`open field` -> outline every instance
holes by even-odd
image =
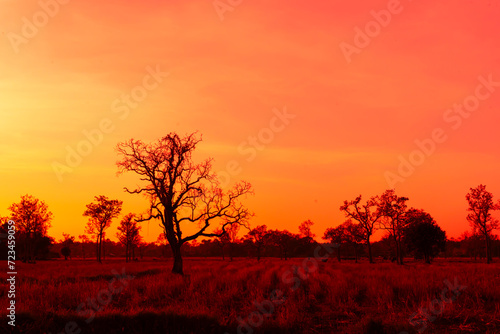
[[[492,333],[500,331],[500,264],[488,264],[438,261],[431,265],[414,262],[401,266],[390,263],[363,263],[309,262],[310,274],[301,277],[304,258],[285,261],[277,259],[236,259],[232,262],[215,259],[186,258],[184,277],[171,274],[171,262],[148,261],[129,263],[112,259],[100,265],[92,261],[46,261],[31,265],[19,263],[16,297],[17,306],[16,331],[24,333],[173,333],[238,333],[238,325],[241,333],[399,333],[403,331],[414,334],[423,324],[410,324],[409,318],[422,307],[429,309],[429,303],[434,300],[435,319],[428,322],[424,333]],[[0,332],[8,332],[5,314],[7,306],[7,282],[2,278],[1,300],[2,320]],[[447,288],[446,279],[450,285],[467,286],[457,289],[457,296]],[[117,276],[133,275],[121,281],[112,279]],[[98,311],[87,309],[84,303],[93,304]],[[430,310],[428,317],[434,317]],[[242,320],[249,326],[241,325]]]

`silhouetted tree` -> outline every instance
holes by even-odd
[[[129,213],[122,219],[118,228],[117,238],[120,242],[125,248],[126,262],[127,262],[133,259],[133,251],[139,244],[141,240],[140,231],[140,227],[137,223],[135,214]]]
[[[46,203],[30,195],[23,195],[19,203],[12,204],[9,208],[11,212],[11,219],[16,223],[16,231],[18,244],[24,244],[24,258],[23,262],[35,260],[35,254],[39,250],[35,247],[39,244],[44,244],[40,239],[47,236],[47,232],[53,215],[48,209],[48,207]]]
[[[237,235],[239,231],[240,227],[240,224],[231,224],[227,227],[226,232],[228,236],[230,256],[230,261],[233,261],[234,251],[235,246],[238,242],[239,241]]]
[[[215,241],[218,247],[220,248],[221,252],[222,260],[225,260],[225,255],[224,250],[227,244],[228,246],[230,242],[230,238],[228,233],[222,233],[222,229],[218,229],[214,231],[218,236],[214,238]]]
[[[8,225],[9,218],[7,217],[0,217],[0,260],[7,260],[8,258],[8,239],[9,223]]]
[[[430,263],[432,259],[441,251],[445,251],[446,238],[446,234],[437,224],[430,214],[422,210],[412,208],[407,211],[406,217],[407,225],[404,231],[404,241],[407,246],[409,251],[413,251],[417,255],[424,257],[426,263]]]
[[[338,262],[341,262],[341,253],[340,253],[342,245],[349,241],[348,237],[347,236],[346,228],[344,224],[342,224],[334,228],[327,228],[322,238],[325,240],[327,240],[331,243],[339,245],[336,248],[337,252],[337,256]]]
[[[168,243],[167,238],[166,240],[165,233],[163,232],[161,232],[158,236],[156,241],[155,244],[160,247],[161,247],[161,253],[163,257],[167,257]]]
[[[345,227],[345,231],[347,242],[348,243],[352,245],[354,251],[355,259],[356,264],[358,261],[358,248],[360,245],[365,239],[365,234],[360,224],[354,224],[351,219],[343,223],[344,227]]]
[[[266,225],[262,225],[256,227],[249,232],[247,233],[248,237],[252,242],[256,249],[257,253],[257,258],[260,262],[262,250],[266,243],[268,238],[267,233],[267,227]]]
[[[95,203],[86,204],[87,209],[84,211],[83,216],[89,217],[86,228],[86,233],[90,235],[95,235],[96,241],[97,261],[101,263],[102,251],[102,246],[105,230],[110,227],[112,220],[120,214],[123,202],[118,200],[109,200],[106,196],[100,195],[102,196],[95,196]]]
[[[84,235],[79,235],[78,237],[80,240],[82,255],[82,256],[85,261],[85,245],[90,242],[89,237],[88,239],[87,235],[83,234]]]
[[[281,231],[279,230],[270,230],[268,233],[269,243],[277,247],[278,247],[280,254],[280,258],[286,260],[290,257],[290,254],[292,243],[298,239],[299,237],[286,230]]]
[[[71,254],[71,250],[69,246],[65,246],[61,249],[61,253],[65,258],[66,261]]]
[[[302,223],[301,224],[299,227],[300,234],[305,238],[309,239],[311,242],[315,236],[315,235],[311,230],[312,225],[314,225],[314,224],[311,220],[307,220]]]
[[[466,196],[469,206],[468,211],[470,212],[467,217],[467,219],[473,228],[474,228],[484,237],[486,244],[486,259],[488,264],[492,262],[491,245],[491,235],[493,230],[498,228],[499,222],[491,215],[491,211],[498,210],[500,209],[500,202],[494,204],[492,193],[488,192],[485,186],[482,184],[475,188],[470,188],[470,192]]]
[[[196,164],[192,161],[192,154],[200,140],[194,133],[182,138],[175,133],[171,133],[155,142],[148,144],[133,139],[118,145],[117,150],[123,159],[117,163],[120,173],[132,171],[138,174],[147,184],[134,190],[125,189],[128,193],[137,194],[146,194],[150,199],[150,209],[147,217],[140,220],[160,219],[174,256],[173,273],[183,274],[183,266],[181,250],[182,245],[199,237],[216,237],[226,233],[226,228],[234,224],[245,225],[252,215],[240,202],[241,197],[252,192],[251,185],[246,182],[237,183],[232,190],[225,192],[219,187],[217,177],[212,171],[212,159]],[[183,236],[183,223],[199,224],[200,228],[197,232],[187,236]],[[220,222],[221,233],[209,232],[209,228],[216,221]]]
[[[467,231],[463,232],[459,240],[460,246],[464,253],[464,255],[469,256],[471,260],[477,261],[478,254],[482,258],[480,250],[480,245],[484,245],[484,238],[478,233],[476,228],[472,228],[472,232]]]
[[[382,219],[380,221],[381,228],[388,231],[392,237],[394,242],[396,259],[398,264],[402,265],[404,261],[403,248],[402,242],[403,234],[407,221],[405,217],[407,209],[406,201],[409,199],[406,197],[400,197],[396,195],[394,189],[387,190],[379,197],[378,204],[378,209],[382,215]]]
[[[74,243],[75,237],[70,235],[66,233],[63,233],[63,239],[59,241],[62,245],[61,253],[65,258],[66,261],[71,255],[71,245]]]
[[[381,211],[377,209],[377,198],[375,197],[370,198],[365,204],[360,204],[361,200],[361,195],[350,201],[344,201],[344,203],[339,209],[344,212],[347,218],[351,218],[358,221],[364,232],[365,242],[368,248],[368,252],[369,262],[373,263],[372,251],[371,246],[370,239],[376,229],[376,224],[382,215]]]

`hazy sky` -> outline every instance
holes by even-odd
[[[63,232],[82,235],[86,220],[82,215],[85,205],[101,194],[124,201],[124,213],[145,211],[145,198],[123,193],[123,186],[134,187],[140,180],[133,174],[117,177],[115,144],[133,138],[152,141],[172,131],[184,134],[198,131],[204,136],[195,159],[215,157],[215,168],[223,176],[232,171],[231,182],[242,179],[253,183],[256,194],[245,202],[257,214],[250,224],[298,231],[298,224],[310,218],[315,224],[312,231],[321,236],[327,227],[336,226],[346,220],[338,207],[346,200],[361,194],[366,198],[392,187],[410,199],[408,205],[427,210],[452,238],[469,229],[466,219],[466,193],[481,182],[500,199],[500,159],[498,148],[500,136],[500,46],[498,42],[500,5],[497,1],[311,1],[278,0],[130,1],[38,1],[0,0],[0,185],[0,215],[8,215],[7,207],[27,192],[45,201],[55,216],[49,233],[59,239]],[[160,231],[156,222],[142,227],[147,241],[155,240]],[[117,219],[107,235],[116,233]],[[416,141],[424,143],[422,154]]]

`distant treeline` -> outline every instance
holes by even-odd
[[[226,242],[216,239],[206,239],[199,242],[195,241],[184,245],[182,251],[184,257],[218,257],[226,259],[248,257],[258,259],[260,246],[260,257],[274,257],[282,259],[313,256],[315,248],[321,244],[308,237],[304,237],[299,234],[293,234],[286,231],[269,230],[270,235],[268,239],[259,246],[259,242],[247,235],[232,242]],[[84,242],[74,241],[70,243],[62,240],[56,242],[52,237],[42,237],[36,246],[36,259],[41,260],[64,258],[64,248],[68,247],[70,251],[68,259],[82,259],[95,260],[97,251],[95,242]],[[459,257],[474,260],[485,259],[486,253],[481,236],[464,233],[459,239],[447,239],[444,251],[439,252],[438,257],[446,258]],[[132,258],[139,260],[164,259],[173,257],[170,246],[159,237],[159,241],[150,243],[142,242],[133,250]],[[375,258],[387,260],[394,260],[396,256],[392,239],[389,235],[379,241],[373,242],[372,251]],[[103,243],[103,259],[124,258],[126,250],[122,243],[106,239]],[[342,261],[343,259],[367,258],[366,248],[361,243],[354,245],[346,244],[340,246]],[[492,244],[492,256],[500,259],[500,241],[495,234]],[[7,253],[7,245],[4,238],[0,244],[0,257],[5,261]],[[405,248],[404,252],[406,257],[422,258]],[[17,247],[24,248],[24,240],[17,241]],[[330,255],[333,259],[337,260],[337,251]],[[281,245],[278,238],[288,238]],[[0,233],[6,233],[1,226]]]

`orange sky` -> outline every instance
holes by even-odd
[[[344,222],[344,217],[338,209],[345,199],[379,194],[394,185],[398,194],[410,197],[410,205],[430,212],[451,237],[457,237],[468,228],[465,196],[469,188],[482,183],[500,199],[500,157],[498,153],[500,113],[500,45],[498,41],[500,5],[497,1],[326,1],[322,2],[245,0],[233,7],[228,0],[215,1],[107,1],[85,0],[60,4],[54,0],[30,1],[4,0],[0,1],[0,183],[0,215],[8,215],[7,207],[26,192],[46,201],[55,216],[49,233],[59,239],[64,231],[76,236],[84,232],[84,207],[98,194],[124,200],[124,212],[143,212],[146,203],[142,197],[125,194],[122,189],[139,181],[134,174],[116,177],[116,144],[132,137],[150,142],[172,131],[184,134],[198,130],[204,135],[196,158],[215,157],[215,170],[224,172],[229,161],[236,161],[240,169],[231,180],[244,179],[254,184],[256,195],[246,202],[256,215],[251,224],[298,231],[298,224],[310,218],[315,224],[312,231],[321,236],[326,228]],[[84,131],[96,130],[104,121],[103,141],[89,147],[91,152],[58,178],[53,163],[66,164],[67,149],[86,149]],[[387,181],[387,172],[397,173],[400,157],[421,163],[397,185]],[[443,132],[434,152],[420,161],[415,141],[429,139],[436,128]],[[142,228],[147,241],[154,241],[161,230],[154,222]],[[276,110],[294,115],[284,123],[274,120]],[[126,105],[121,98],[132,93],[144,100]],[[472,112],[463,111],[463,117],[449,108],[465,103]],[[170,73],[154,80],[147,75],[156,69]],[[348,44],[357,51],[346,57],[343,51]],[[356,36],[367,28],[371,37]],[[107,235],[116,233],[117,219]],[[374,21],[377,14],[384,26]],[[483,85],[490,78],[493,84]]]

